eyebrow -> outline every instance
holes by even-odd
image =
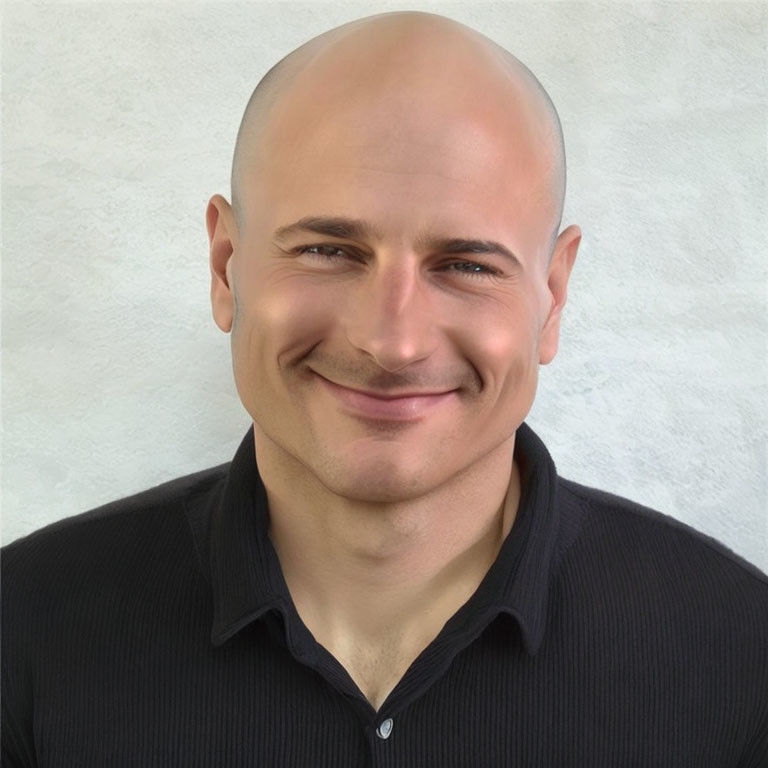
[[[274,240],[283,240],[300,233],[309,232],[344,239],[383,239],[378,229],[366,221],[341,217],[330,217],[310,216],[280,227],[274,233]],[[426,250],[437,250],[443,253],[458,254],[465,253],[499,255],[510,261],[518,268],[522,268],[521,262],[512,251],[499,242],[485,239],[463,238],[439,238],[421,234],[417,239],[417,247]]]
[[[381,235],[375,227],[364,221],[339,217],[313,217],[305,217],[294,223],[278,228],[274,234],[274,239],[282,240],[300,232],[313,232],[319,234],[346,239],[381,239]]]
[[[426,242],[431,249],[438,250],[443,253],[456,254],[470,253],[479,254],[499,255],[512,262],[515,267],[522,268],[522,264],[512,251],[500,243],[490,240],[483,240],[459,238],[449,238],[447,239],[427,239]]]

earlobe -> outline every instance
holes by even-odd
[[[567,291],[568,281],[574,264],[581,238],[581,229],[577,226],[571,225],[559,235],[547,273],[547,285],[550,297],[550,309],[540,335],[539,356],[540,364],[545,365],[552,361],[558,351],[561,314],[567,299]]]
[[[225,332],[229,332],[232,327],[234,308],[234,301],[230,279],[231,267],[230,261],[234,252],[234,219],[230,205],[221,195],[214,195],[209,202],[206,212],[206,223],[210,247],[211,299],[213,317],[218,327]]]

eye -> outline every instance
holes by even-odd
[[[502,275],[500,271],[484,263],[472,261],[454,261],[442,266],[441,269],[455,272],[463,277],[473,280],[485,280]],[[294,250],[298,253],[307,255],[321,261],[333,261],[345,258],[359,259],[355,254],[343,248],[327,244],[302,246]]]
[[[296,252],[303,254],[307,254],[311,256],[316,256],[320,260],[332,260],[343,257],[352,255],[345,250],[332,245],[319,244],[321,245],[306,246],[298,248]]]
[[[446,268],[462,267],[469,267],[470,271],[459,270],[459,273],[471,279],[477,279],[482,280],[497,276],[501,274],[498,270],[482,263],[470,261],[458,261],[446,265]]]

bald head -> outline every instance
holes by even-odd
[[[536,204],[547,208],[551,226],[549,248],[550,252],[561,221],[565,189],[565,156],[561,125],[553,103],[535,76],[513,55],[480,33],[445,17],[419,12],[396,12],[377,15],[348,23],[319,35],[288,54],[267,72],[251,95],[238,132],[232,168],[232,204],[238,227],[242,229],[246,219],[248,178],[256,173],[275,142],[299,141],[298,135],[286,130],[287,121],[275,118],[295,104],[312,102],[317,109],[334,110],[336,102],[354,99],[359,109],[375,113],[380,103],[387,103],[380,120],[395,126],[409,122],[414,112],[423,111],[422,125],[450,119],[449,111],[476,116],[478,124],[494,124],[493,130],[507,131],[506,142],[525,145],[524,153],[535,159],[535,181],[528,192]]]

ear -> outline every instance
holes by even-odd
[[[558,236],[550,263],[547,272],[547,287],[551,303],[549,312],[540,334],[539,362],[543,365],[548,364],[556,355],[558,348],[561,316],[567,297],[567,285],[574,264],[581,238],[581,229],[577,226],[571,225]]]
[[[234,308],[234,298],[229,276],[231,258],[233,254],[237,231],[231,206],[222,196],[217,194],[210,199],[206,213],[206,223],[210,246],[211,298],[213,317],[218,327],[225,332],[229,332],[232,327]]]

